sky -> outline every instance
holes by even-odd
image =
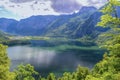
[[[106,0],[0,0],[0,8],[1,8],[5,10],[4,12],[6,11],[10,13],[9,15],[7,13],[7,17],[8,16],[12,15],[10,16],[13,17],[11,16],[15,17],[17,19],[25,18],[35,15],[53,15],[68,14],[72,13],[81,9],[81,7],[86,6],[93,6],[97,8],[99,8],[105,4]]]

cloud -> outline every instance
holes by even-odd
[[[36,15],[57,15],[61,14],[70,13],[80,10],[81,7],[84,6],[94,6],[98,8],[105,4],[106,0],[0,0],[0,6],[4,7],[7,10],[14,13],[15,15],[19,15],[22,18],[31,17],[29,16]]]
[[[9,0],[10,2],[17,3],[22,3],[35,1],[40,1],[45,2],[50,0]]]
[[[22,3],[26,2],[35,1],[33,0],[8,0],[11,2],[18,3]]]
[[[13,18],[19,20],[20,17],[17,15],[16,15],[13,13],[7,10],[3,7],[0,7],[0,17],[2,18],[6,17],[7,18]]]
[[[65,13],[70,13],[75,11],[81,8],[81,5],[74,0],[51,0],[52,2],[52,7],[56,12]]]
[[[11,1],[7,0],[0,0],[0,6],[1,6],[8,10],[9,11],[13,12],[14,14],[18,15],[22,18],[26,18],[31,16],[34,15],[51,15],[51,14],[55,15],[59,15],[59,13],[55,12],[53,8],[51,6],[51,1],[47,0],[9,0]]]
[[[57,12],[64,13],[70,13],[80,9],[82,6],[93,6],[97,8],[99,8],[104,5],[107,0],[51,0],[52,4],[52,8]]]
[[[108,0],[76,0],[78,3],[83,5],[84,6],[93,6],[97,8],[99,8],[104,5],[107,1]]]

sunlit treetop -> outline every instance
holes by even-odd
[[[117,7],[119,7],[120,5],[120,0],[108,0],[107,4],[101,9],[103,10],[99,10],[103,13],[103,16],[101,18],[101,22],[98,23],[97,26],[108,27],[115,28],[119,27],[120,23],[120,18],[118,16]]]

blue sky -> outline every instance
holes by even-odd
[[[19,18],[24,18],[29,17],[33,15],[53,15],[68,14],[72,13],[76,11],[81,10],[79,9],[83,6],[93,6],[97,8],[99,8],[105,4],[106,2],[106,0],[0,0],[0,7],[4,8],[4,9],[9,11],[7,12],[10,12],[15,15],[19,16]]]

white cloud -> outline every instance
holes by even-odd
[[[99,8],[105,4],[107,0],[76,0],[78,3],[84,6],[95,6],[93,7]]]
[[[78,7],[81,6],[79,7],[84,6],[94,6],[98,8],[102,6],[105,2],[105,0],[69,0],[71,1],[67,0],[67,1],[62,0],[63,2],[62,6],[63,5],[66,5],[65,7],[66,8],[62,10],[62,9],[58,7],[62,7],[61,6],[57,6],[57,8],[56,8],[51,5],[54,5],[59,4],[57,3],[61,1],[56,2],[58,1],[56,0],[0,0],[0,6],[1,6],[8,10],[12,12],[16,15],[18,15],[22,18],[31,17],[29,16],[36,15],[58,15],[62,13],[63,10],[63,14],[66,10],[68,12],[73,11],[80,8]],[[67,3],[69,7],[72,7],[69,9],[70,11],[67,10],[67,4],[66,6]],[[75,2],[78,3],[77,6],[74,6],[76,5],[71,2]],[[62,11],[59,11],[60,9]],[[14,2],[9,2],[12,1]],[[57,10],[58,8],[59,10]],[[64,3],[65,1],[65,4]]]
[[[78,3],[84,6],[89,5],[88,2],[90,1],[86,0],[76,0]]]
[[[55,15],[59,15],[59,13],[55,12],[51,6],[51,1],[47,1],[45,2],[41,1],[35,2],[37,1],[33,1],[24,3],[15,3],[11,2],[8,0],[1,1],[1,0],[0,1],[0,6],[2,6],[6,9],[12,12],[17,15],[18,15],[22,18],[31,17],[29,16],[36,15],[47,15],[51,14]]]

